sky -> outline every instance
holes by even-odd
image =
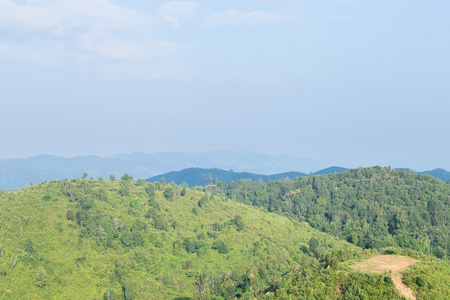
[[[315,159],[323,165],[408,167],[419,171],[440,168],[450,169],[450,54],[450,0],[237,0],[215,1],[59,0],[0,0],[0,158],[27,157],[44,154],[72,157],[86,155],[107,156],[138,151],[147,153],[228,150],[291,155]]]

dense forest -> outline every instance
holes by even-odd
[[[360,247],[379,249],[390,246],[411,249],[441,258],[448,258],[450,253],[450,211],[449,207],[450,185],[428,175],[421,175],[405,170],[394,170],[390,168],[373,167],[348,170],[341,173],[316,176],[301,177],[291,180],[264,182],[260,181],[254,182],[247,180],[235,182],[229,185],[217,180],[204,189],[219,195],[224,195],[239,202],[263,208],[267,211],[291,216],[300,221],[306,221],[314,228],[350,242]]]
[[[417,258],[420,262],[404,271],[404,280],[415,292],[419,299],[447,299],[449,294],[450,267],[448,261],[448,185],[429,176],[381,168],[348,170],[344,173],[322,176],[310,176],[293,180],[261,182],[239,181],[229,185],[215,180],[206,187],[190,188],[160,181],[153,184],[140,179],[136,181],[126,173],[119,179],[114,178],[94,180],[88,179],[86,174],[80,179],[56,181],[34,185],[15,191],[0,191],[0,299],[45,299],[52,298],[83,299],[384,299],[403,299],[393,284],[389,274],[374,274],[351,269],[352,264],[380,254],[399,254]]]

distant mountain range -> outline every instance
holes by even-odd
[[[239,172],[251,172],[261,174],[272,174],[295,170],[307,172],[320,168],[319,164],[312,159],[302,158],[286,155],[271,155],[249,152],[215,151],[211,152],[202,152],[184,153],[180,152],[147,154],[138,152],[131,154],[121,154],[106,158],[95,156],[87,156],[72,158],[68,158],[46,155],[42,155],[24,159],[0,159],[0,189],[12,190],[35,183],[68,178],[79,178],[86,172],[89,177],[96,178],[100,177],[107,178],[111,175],[119,177],[126,173],[132,175],[135,179],[140,178],[145,179],[162,173],[194,167],[207,168],[217,168]]]
[[[174,182],[179,185],[185,183],[190,187],[197,186],[202,186],[207,184],[207,178],[212,181],[217,179],[217,180],[222,181],[228,184],[233,181],[248,179],[252,181],[256,181],[261,180],[266,183],[269,180],[294,179],[292,178],[307,176],[308,174],[297,172],[286,172],[270,175],[257,174],[246,172],[235,172],[232,170],[227,171],[214,168],[209,169],[199,168],[190,168],[179,171],[174,171],[162,174],[146,179],[147,181],[152,182],[161,181],[162,177],[167,182]],[[442,180],[445,181],[449,180],[450,176],[450,172],[440,169],[422,172],[415,172],[419,174],[427,174]],[[349,169],[346,168],[334,166],[332,167],[326,168],[313,173],[313,175],[323,175],[343,172]]]
[[[213,177],[226,182],[239,180],[245,178],[256,180],[260,178],[265,181],[269,179],[275,180],[287,177],[292,178],[299,176],[303,176],[311,171],[320,169],[320,165],[312,159],[302,158],[286,155],[271,155],[249,152],[216,151],[212,152],[202,152],[184,153],[180,152],[147,154],[138,152],[131,154],[121,154],[106,158],[95,156],[88,156],[68,158],[46,155],[42,155],[24,159],[0,159],[0,189],[13,190],[35,183],[46,181],[58,180],[66,178],[80,178],[85,172],[90,177],[95,178],[102,177],[106,179],[111,175],[119,177],[126,173],[137,179],[142,178],[164,177],[168,180],[180,183],[189,181],[193,185],[200,185],[206,183],[205,178],[210,172]],[[450,173],[442,169],[420,172],[422,174],[429,174],[442,180],[446,181],[450,179]],[[347,168],[337,167],[331,167],[313,173],[319,175],[345,171]],[[198,168],[215,170],[199,174],[194,174],[192,170],[188,172],[183,169]],[[185,179],[188,173],[192,179]],[[175,171],[184,172],[177,175]]]
[[[269,180],[293,179],[293,178],[306,176],[309,174],[297,172],[286,172],[269,175],[257,174],[246,172],[235,172],[232,170],[227,171],[215,168],[203,169],[205,168],[189,168],[179,171],[175,171],[162,174],[146,179],[147,181],[152,182],[161,181],[162,177],[168,183],[172,181],[179,185],[185,183],[190,187],[197,186],[202,186],[207,184],[207,178],[212,181],[217,179],[217,180],[222,181],[228,184],[233,181],[248,179],[255,181],[261,180],[266,183]],[[334,166],[312,173],[315,175],[321,175],[342,172],[348,169]]]

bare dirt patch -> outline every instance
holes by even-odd
[[[393,273],[398,273],[404,270],[411,265],[416,264],[418,260],[408,257],[403,256],[385,255],[380,255],[359,263],[351,267],[356,270],[366,271],[376,273],[383,273],[390,270]]]
[[[377,256],[352,266],[353,269],[363,271],[375,273],[383,273],[389,271],[393,272],[391,276],[394,283],[399,292],[404,296],[409,299],[416,299],[412,290],[403,283],[403,276],[399,272],[403,271],[408,267],[418,262],[418,260],[408,257],[402,256],[384,255],[380,255],[382,256]]]
[[[404,296],[408,299],[411,299],[416,300],[416,298],[412,290],[407,286],[403,283],[403,278],[402,274],[394,274],[396,275],[392,275],[392,279],[396,287],[400,293],[400,294]]]

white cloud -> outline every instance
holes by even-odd
[[[109,78],[122,79],[149,79],[178,76],[176,66],[179,61],[177,53],[178,47],[173,43],[153,38],[147,38],[152,24],[156,19],[141,14],[114,4],[107,0],[59,0],[47,1],[41,0],[27,1],[22,5],[10,0],[0,0],[0,59],[38,65],[80,68],[102,73]],[[139,36],[136,31],[143,34]]]
[[[162,16],[165,21],[176,27],[180,27],[181,24],[190,20],[194,17],[197,12],[201,7],[198,3],[191,1],[170,1],[172,2],[167,2],[161,5],[158,10],[158,14]]]
[[[248,25],[258,25],[268,23],[273,23],[290,22],[294,20],[290,17],[282,14],[264,11],[257,11],[245,12],[234,10],[228,10],[230,11],[216,13],[209,15],[204,21],[205,26],[231,26],[236,27]]]
[[[117,29],[142,25],[148,21],[132,10],[128,10],[113,4],[106,0],[71,0],[43,1],[41,0],[29,1],[25,4],[18,4],[10,0],[0,0],[0,30],[14,31],[16,33],[28,34],[38,32],[52,34],[63,34],[72,29],[77,28],[96,27]]]

